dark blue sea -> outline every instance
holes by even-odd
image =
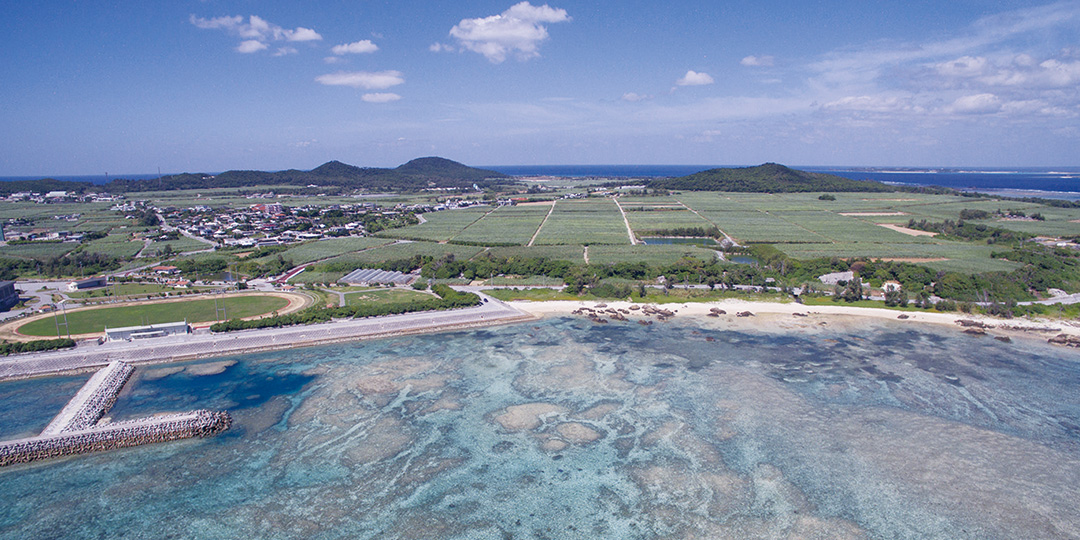
[[[289,350],[162,366],[140,366],[109,414],[114,421],[199,408],[231,410],[233,428],[216,437],[158,444],[0,468],[0,538],[147,538],[360,540],[619,539],[695,538],[960,540],[1077,539],[1080,523],[1080,367],[1074,352],[1023,336],[1008,343],[908,321],[831,318],[813,314],[803,320],[760,313],[755,318],[680,318],[654,325],[555,317],[508,326]],[[35,435],[86,379],[86,375],[0,383],[0,439]]]
[[[985,169],[934,169],[794,166],[799,169],[836,175],[857,180],[873,180],[895,185],[939,186],[971,191],[989,192],[1007,196],[1028,196],[1080,200],[1080,167]],[[515,176],[538,176],[620,178],[646,178],[683,176],[718,167],[730,167],[734,165],[501,165],[481,167]],[[55,179],[103,184],[112,179],[156,179],[158,174],[120,174],[109,175],[51,176]],[[44,177],[40,176],[5,177],[0,175],[0,181],[36,180]]]
[[[971,191],[989,192],[1009,196],[1029,196],[1080,200],[1080,167],[989,169],[935,169],[793,166],[798,169],[836,175],[857,180],[873,180],[895,185],[939,186]],[[539,165],[535,166],[488,166],[484,168],[516,176],[543,176],[625,178],[678,177],[718,167],[730,167],[734,165]]]

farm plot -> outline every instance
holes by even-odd
[[[167,245],[173,253],[180,253],[194,251],[209,250],[211,246],[205,243],[182,236],[179,239],[166,241],[154,242],[147,248],[145,254],[150,254],[164,252]]]
[[[88,253],[95,253],[125,259],[130,259],[139,253],[146,244],[141,240],[131,240],[129,234],[113,234],[104,238],[98,239],[87,243],[83,249]]]
[[[453,237],[451,241],[457,243],[470,243],[490,246],[495,245],[524,245],[528,243],[548,214],[551,206],[504,206],[488,214],[474,222],[459,234]]]
[[[358,267],[388,261],[412,258],[417,255],[425,255],[439,258],[449,254],[453,254],[456,260],[467,260],[484,251],[483,247],[442,244],[427,242],[400,242],[363,251],[345,254],[316,265],[316,270],[325,265],[340,263],[354,264]]]
[[[514,259],[545,258],[551,260],[559,260],[568,261],[578,264],[584,264],[584,259],[583,254],[584,250],[582,246],[531,246],[529,247],[494,247],[488,252],[495,257]]]
[[[623,246],[607,246],[600,245],[589,247],[589,264],[610,264],[643,262],[651,266],[671,265],[678,262],[685,257],[709,262],[717,259],[717,253],[713,250],[692,245],[645,245]]]
[[[712,224],[696,214],[680,206],[679,209],[663,210],[627,211],[626,216],[636,236],[640,237],[649,235],[651,231],[656,231],[683,228],[711,228]]]
[[[792,212],[776,213],[778,217],[799,225],[835,242],[848,243],[908,243],[929,242],[923,237],[910,236],[853,217],[843,216],[835,213],[822,211],[808,211],[806,212]]]
[[[609,199],[601,200],[582,200],[560,201],[556,204],[553,212],[541,228],[534,244],[539,245],[590,244],[607,244],[626,245],[630,243],[624,220],[616,205]]]
[[[396,238],[423,241],[445,242],[457,235],[467,227],[491,211],[489,207],[455,210],[447,210],[439,212],[428,213],[423,216],[426,222],[408,227],[383,231],[377,235],[384,237]]]
[[[688,192],[680,194],[676,197],[680,202],[693,209],[699,212],[726,211],[752,211],[756,209],[753,206],[745,205],[731,196],[739,194],[712,192]]]
[[[292,261],[295,266],[318,260],[327,259],[348,253],[386,245],[394,240],[372,237],[345,237],[343,238],[333,238],[304,243],[293,247],[280,253],[283,258]],[[263,263],[277,257],[277,254],[253,260],[256,262]]]
[[[78,243],[68,242],[33,242],[27,244],[9,245],[0,247],[0,257],[12,257],[45,261],[60,257],[68,253],[77,247]]]
[[[955,197],[948,198],[929,203],[904,205],[895,207],[897,210],[907,212],[917,219],[927,219],[931,221],[942,221],[946,219],[957,220],[962,209],[983,210],[989,212],[993,212],[999,209],[1003,210],[1010,209],[1025,211],[1038,211],[1044,207],[1039,204],[1008,201],[1003,201],[992,199],[959,199]]]
[[[1009,271],[1017,268],[1021,265],[998,259],[991,259],[990,254],[994,250],[993,246],[941,241],[933,243],[917,244],[908,243],[900,244],[837,243],[833,244],[776,244],[777,248],[792,257],[799,258],[837,257],[844,258],[865,257],[873,259],[899,260],[921,264],[935,269],[960,271],[970,273],[993,271]]]
[[[830,242],[829,239],[781,218],[767,213],[756,211],[732,211],[714,212],[701,212],[704,217],[714,223],[722,230],[740,242],[753,243],[821,243]]]

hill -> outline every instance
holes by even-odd
[[[394,169],[357,167],[337,161],[330,161],[307,172],[293,169],[273,172],[242,170],[231,170],[216,175],[184,173],[151,180],[115,180],[104,186],[105,191],[116,193],[161,190],[202,189],[228,187],[244,187],[258,185],[335,186],[347,189],[414,191],[432,187],[472,188],[474,184],[482,188],[513,181],[509,176],[493,171],[474,168],[447,159],[435,157],[426,157],[413,160]]]
[[[767,163],[754,167],[713,169],[678,178],[656,179],[647,184],[649,188],[695,191],[716,191],[778,193],[827,191],[838,192],[879,192],[894,191],[896,188],[874,181],[857,181],[833,175],[796,170],[776,163]]]

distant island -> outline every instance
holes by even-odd
[[[79,193],[96,190],[112,193],[246,187],[259,185],[270,186],[332,186],[347,189],[359,189],[373,191],[416,191],[429,188],[486,188],[511,182],[512,178],[499,172],[470,167],[448,159],[437,157],[425,157],[412,160],[396,168],[358,167],[333,160],[307,172],[293,169],[274,172],[242,170],[231,170],[219,174],[197,173],[184,173],[143,180],[116,179],[102,185],[48,179],[25,181],[0,182],[0,196],[23,191],[67,191]]]
[[[785,193],[829,191],[834,192],[884,192],[895,191],[896,187],[873,181],[853,180],[834,175],[796,170],[776,163],[766,163],[758,166],[741,168],[722,168],[712,169],[681,177],[656,179],[649,182],[648,187],[658,189],[697,191],[750,192],[766,193]]]

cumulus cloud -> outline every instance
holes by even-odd
[[[256,15],[251,15],[245,24],[243,16],[226,16],[207,19],[191,15],[189,21],[199,29],[221,30],[244,39],[235,49],[242,53],[252,53],[267,49],[270,42],[276,41],[299,42],[321,40],[322,36],[312,29],[301,27],[293,29],[287,29],[272,23]],[[279,48],[275,56],[280,56],[291,53],[294,49],[287,47]]]
[[[684,76],[676,81],[677,86],[695,86],[706,85],[714,83],[714,79],[706,73],[699,73],[689,69]]]
[[[337,86],[347,86],[372,90],[381,90],[405,83],[403,75],[400,71],[389,70],[378,72],[349,72],[341,71],[316,77],[316,81],[324,85]]]
[[[366,93],[361,98],[362,100],[369,103],[388,103],[400,100],[401,96],[394,93]]]
[[[1002,100],[995,95],[988,93],[963,96],[955,100],[951,105],[946,108],[947,111],[956,114],[966,114],[975,115],[996,113],[1002,111]]]
[[[457,49],[453,46],[441,43],[436,42],[429,46],[429,50],[432,52],[455,52]]]
[[[362,40],[351,43],[338,45],[332,47],[331,52],[336,55],[373,53],[379,50],[378,46],[369,40]]]
[[[237,52],[248,54],[257,52],[268,48],[268,45],[257,40],[247,40],[240,43],[236,48]]]
[[[740,65],[754,67],[769,67],[774,65],[776,57],[767,55],[759,56],[750,55],[743,58],[740,62]]]
[[[653,97],[649,95],[642,95],[632,92],[627,92],[622,95],[621,100],[629,102],[638,102],[647,100]]]
[[[539,56],[539,45],[550,37],[545,24],[566,22],[571,20],[566,10],[551,7],[546,4],[535,7],[526,0],[513,6],[500,14],[481,18],[463,19],[450,30],[450,36],[455,37],[463,48],[484,55],[491,63],[502,63],[511,53],[522,61]]]
[[[278,57],[292,54],[296,54],[300,51],[293,47],[280,47],[274,52],[272,56]]]

